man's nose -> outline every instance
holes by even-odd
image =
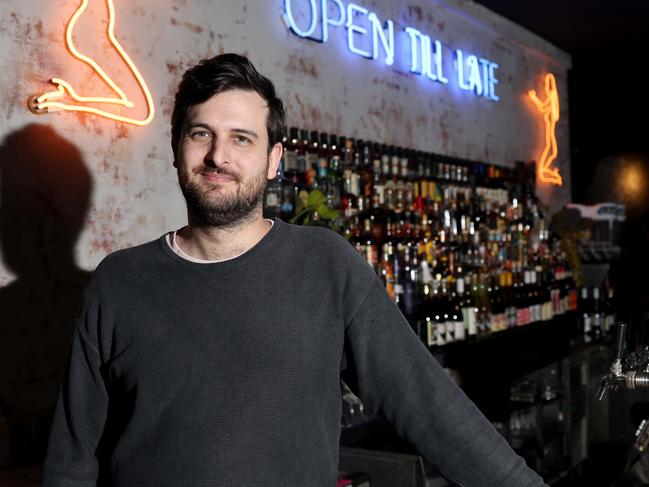
[[[227,145],[224,140],[220,140],[215,137],[212,141],[208,150],[205,157],[205,163],[211,166],[219,168],[229,163],[229,159]]]

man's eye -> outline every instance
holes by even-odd
[[[201,139],[210,138],[212,134],[208,131],[204,130],[196,130],[198,131],[191,132],[190,136],[193,138],[197,139]]]
[[[246,145],[250,143],[250,139],[248,137],[241,135],[235,135],[234,138],[235,142],[240,145]]]

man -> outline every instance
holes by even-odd
[[[177,93],[172,121],[172,145],[181,188],[187,202],[188,226],[152,242],[114,253],[98,266],[80,315],[52,429],[44,473],[44,487],[82,487],[108,484],[113,487],[286,486],[333,487],[336,483],[341,405],[339,377],[344,369],[356,379],[358,395],[372,411],[381,411],[448,479],[465,486],[530,487],[544,485],[451,380],[412,331],[370,267],[343,238],[328,229],[294,226],[279,220],[264,220],[261,207],[265,185],[276,173],[282,152],[283,107],[270,80],[260,75],[246,58],[226,53],[200,63],[186,72]]]

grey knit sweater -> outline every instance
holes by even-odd
[[[339,374],[347,366],[357,380],[359,395],[368,409],[381,413],[449,479],[464,486],[530,487],[544,485],[542,479],[527,467],[436,362],[387,295],[379,279],[352,246],[331,230],[293,226],[278,219],[259,243],[239,257],[212,264],[191,263],[173,252],[163,238],[112,254],[100,264],[88,289],[74,334],[69,364],[61,387],[44,468],[43,487],[162,487],[289,486],[332,487],[336,485],[341,408]]]

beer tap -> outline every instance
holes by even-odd
[[[598,400],[602,400],[607,389],[615,390],[620,386],[625,384],[625,375],[622,370],[622,358],[624,350],[625,341],[626,323],[618,323],[615,327],[615,353],[614,358],[609,370],[609,373],[604,376],[599,387],[596,395]]]
[[[604,376],[597,392],[597,399],[601,401],[607,389],[615,390],[620,387],[631,390],[636,389],[649,389],[649,347],[645,347],[636,353],[632,353],[624,359],[624,368],[623,365],[623,359],[625,348],[626,323],[618,323],[615,327],[615,354],[609,370],[608,374]]]

